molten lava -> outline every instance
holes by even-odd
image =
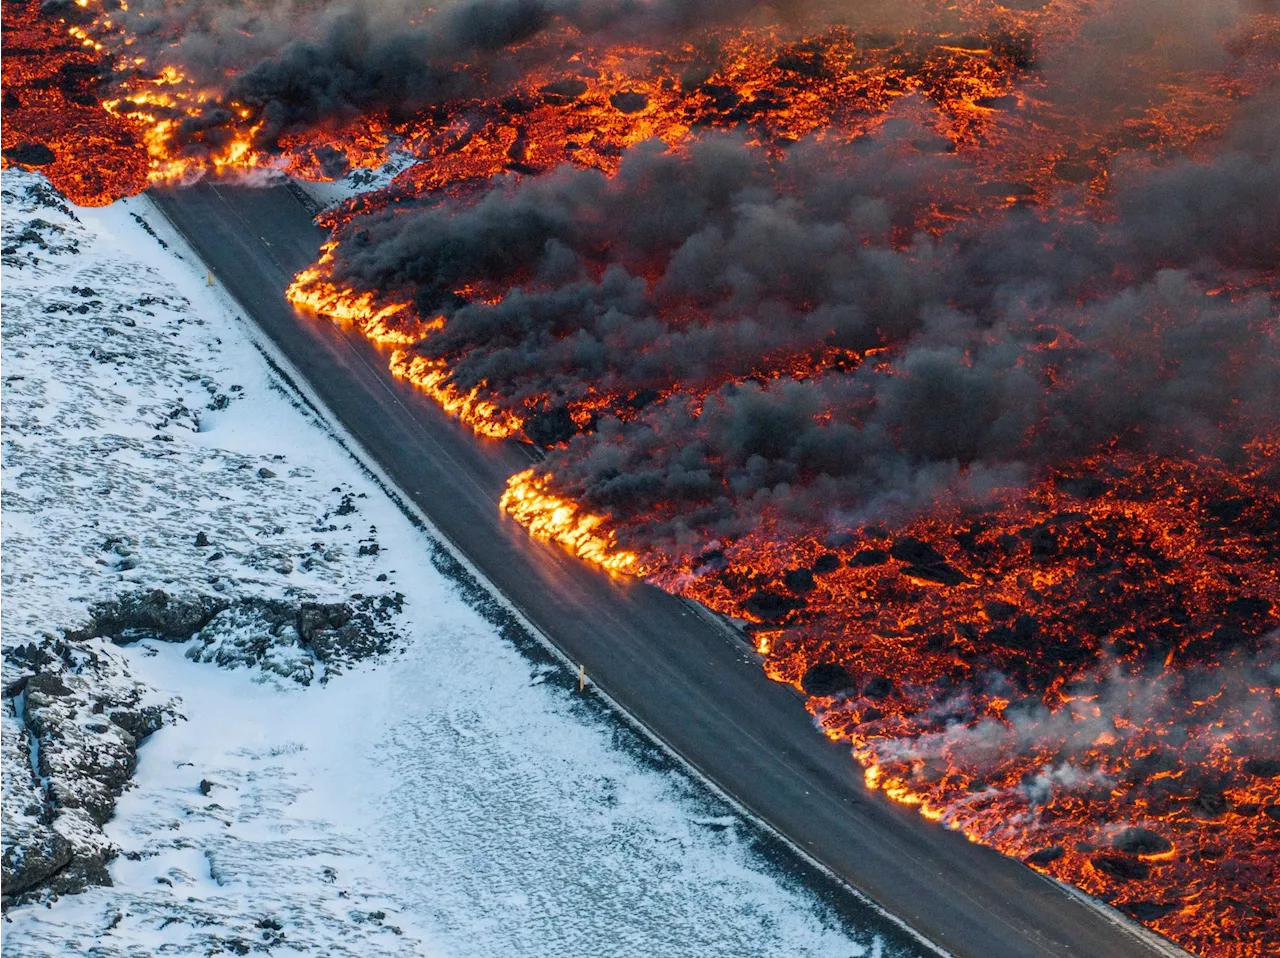
[[[145,129],[104,111],[100,96],[112,68],[98,45],[78,28],[42,16],[37,1],[5,3],[2,8],[5,63],[0,83],[3,93],[3,157],[5,165],[12,163],[40,169],[61,192],[79,205],[98,206],[141,191],[148,183],[148,159],[142,141]]]
[[[826,16],[691,26],[674,39],[576,21],[446,49],[429,63],[403,53],[438,41],[429,17],[409,23],[395,62],[432,95],[327,85],[315,96],[290,69],[320,60],[325,38],[309,35],[262,60],[210,67],[181,59],[182,24],[148,33],[130,31],[127,6],[78,2],[44,15],[34,3],[5,4],[4,162],[41,167],[73,201],[95,205],[157,183],[265,170],[324,180],[401,155],[417,160],[388,184],[322,214],[333,238],[287,293],[301,309],[351,327],[386,349],[391,367],[485,438],[522,438],[548,450],[547,461],[512,478],[500,506],[530,532],[612,572],[639,575],[744,622],[770,676],[804,691],[820,729],[849,746],[872,788],[1116,906],[1200,955],[1263,956],[1280,948],[1280,422],[1280,244],[1272,216],[1280,156],[1274,100],[1280,73],[1280,19],[1258,3],[1241,16],[1180,20],[1157,3],[1101,2],[902,4],[911,15],[883,30]],[[356,76],[377,45],[345,55],[343,76]]]

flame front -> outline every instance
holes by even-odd
[[[511,477],[499,503],[500,507],[528,529],[530,533],[538,538],[559,543],[570,549],[576,555],[613,573],[640,574],[642,570],[635,553],[618,548],[613,534],[602,528],[606,518],[588,513],[572,500],[557,496],[548,491],[548,478],[535,475],[534,470],[527,470]]]

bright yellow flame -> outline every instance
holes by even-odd
[[[530,469],[513,476],[500,500],[500,507],[528,529],[534,537],[564,544],[576,555],[615,573],[640,574],[639,559],[634,552],[618,549],[614,533],[600,530],[605,518],[587,512],[575,501],[548,492],[548,476],[538,476]]]

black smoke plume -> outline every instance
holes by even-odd
[[[1247,442],[1280,429],[1280,346],[1274,297],[1220,290],[1221,277],[1280,268],[1280,167],[1280,111],[1259,100],[1211,161],[1178,160],[1156,170],[1115,170],[1113,222],[1087,221],[1025,208],[1002,212],[937,235],[908,231],[944,181],[952,198],[968,189],[964,170],[910,126],[845,145],[801,142],[777,159],[732,137],[709,136],[678,155],[648,143],[629,152],[616,177],[568,167],[541,178],[496,180],[484,195],[355,221],[340,247],[336,279],[363,289],[412,291],[422,313],[449,312],[446,327],[417,345],[423,355],[446,359],[459,388],[482,386],[501,404],[525,416],[554,408],[608,400],[604,411],[547,464],[558,488],[615,517],[626,541],[664,546],[745,532],[765,506],[816,523],[927,503],[949,489],[970,494],[1027,480],[1118,440],[1120,449],[1233,458]],[[510,291],[496,303],[457,304],[453,291],[473,283]],[[892,360],[823,364],[831,355],[854,355],[885,348]]]

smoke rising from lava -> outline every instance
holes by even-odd
[[[624,529],[624,544],[671,548],[690,526],[712,536],[743,534],[765,501],[789,514],[829,521],[833,508],[869,516],[891,503],[927,503],[963,475],[972,488],[1031,476],[1116,440],[1120,449],[1225,456],[1280,426],[1280,363],[1272,304],[1264,294],[1222,295],[1204,285],[1212,274],[1280,263],[1280,196],[1280,110],[1258,109],[1243,121],[1228,150],[1208,162],[1184,161],[1153,172],[1116,172],[1117,219],[1099,224],[1018,208],[945,232],[892,242],[930,202],[939,179],[952,176],[948,197],[963,195],[965,177],[922,129],[891,126],[869,144],[795,144],[777,160],[733,137],[708,137],[678,155],[651,143],[630,151],[615,177],[568,167],[536,179],[500,180],[479,196],[353,220],[333,277],[358,288],[411,290],[425,316],[444,309],[449,321],[417,346],[421,355],[448,361],[453,382],[464,391],[486,384],[495,401],[525,416],[588,403],[601,416],[546,465],[561,490],[620,520],[670,509],[671,523]],[[453,290],[468,286],[510,289],[498,302],[457,303]],[[795,375],[762,375],[780,353],[796,359]],[[892,347],[891,369],[871,360],[849,369],[865,351]],[[849,361],[824,370],[821,359],[834,350]]]

